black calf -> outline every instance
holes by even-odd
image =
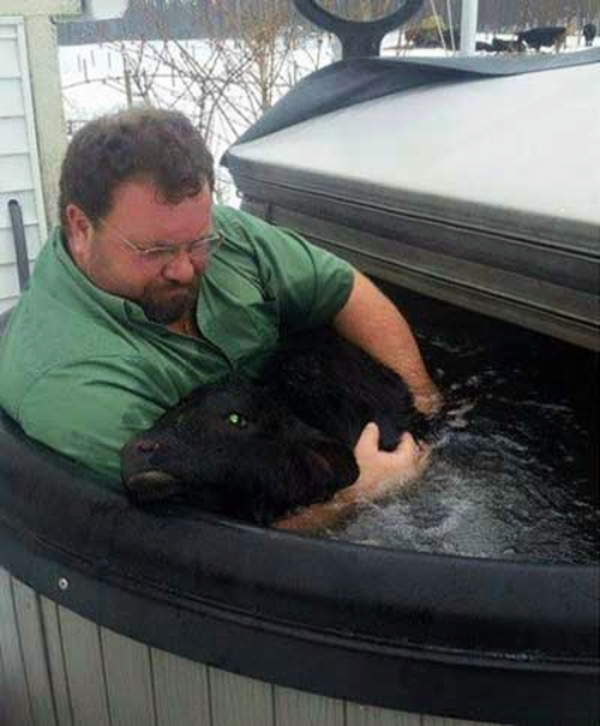
[[[586,47],[591,47],[596,36],[597,30],[595,23],[586,23],[583,27],[583,34],[585,41]]]
[[[533,48],[537,51],[540,51],[541,47],[554,47],[557,53],[566,42],[566,28],[563,26],[548,26],[544,27],[533,28],[526,31],[519,32],[517,36],[519,42],[525,42],[529,48]]]
[[[517,52],[522,52],[525,50],[525,46],[520,39],[511,39],[507,40],[501,38],[493,37],[491,47],[492,51],[497,53],[504,52],[510,53]]]
[[[359,475],[352,449],[367,422],[376,421],[380,428],[382,449],[395,449],[404,430],[411,430],[420,438],[425,430],[424,418],[417,413],[405,383],[394,373],[328,330],[303,335],[283,348],[268,367],[261,383],[233,380],[198,389],[159,419],[151,430],[132,440],[121,452],[123,483],[130,498],[141,505],[170,499],[188,501],[205,510],[256,523],[267,524],[295,508],[331,498],[336,491],[351,484]]]

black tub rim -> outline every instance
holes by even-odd
[[[107,490],[101,479],[28,438],[4,413],[0,419],[0,564],[41,594],[117,632],[186,657],[287,686],[384,707],[503,722],[526,723],[588,723],[600,713],[594,684],[599,676],[597,594],[600,590],[600,567],[523,563],[408,552],[335,542],[241,524],[205,515],[189,516],[173,509],[167,518],[132,508],[120,492]],[[536,713],[525,714],[532,699],[536,702]]]

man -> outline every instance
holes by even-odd
[[[234,371],[257,376],[281,336],[329,322],[343,335],[400,373],[413,391],[418,408],[428,414],[438,403],[438,394],[427,373],[410,329],[398,311],[367,279],[340,260],[291,233],[282,232],[249,215],[212,204],[213,160],[202,139],[187,119],[180,113],[145,109],[124,112],[94,120],[76,134],[63,161],[60,186],[60,225],[41,252],[29,287],[12,314],[8,329],[0,345],[0,405],[34,438],[101,473],[115,487],[119,480],[119,450],[130,437],[149,427],[164,411],[199,384],[212,382]],[[282,526],[302,528],[326,524],[352,510],[358,499],[382,496],[398,480],[415,478],[423,459],[413,439],[407,434],[396,452],[378,452],[378,427],[367,426],[355,451],[362,476],[327,505],[316,505],[282,522]]]

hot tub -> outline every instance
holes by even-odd
[[[421,724],[431,726],[468,723],[465,719],[503,724],[593,724],[597,717],[599,567],[593,564],[545,564],[413,552],[321,539],[256,528],[174,506],[159,517],[131,507],[121,493],[69,461],[29,439],[4,415],[0,421],[0,640],[2,659],[3,724],[214,724]]]

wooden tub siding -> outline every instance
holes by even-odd
[[[315,698],[314,694],[310,694],[287,688],[274,686],[275,700],[275,723],[287,726],[312,726],[316,723],[320,726],[345,726],[344,701],[322,696]]]
[[[155,693],[151,668],[151,654],[149,646],[124,637],[108,629],[100,628],[101,642],[106,679],[110,714],[112,726],[157,726],[155,702]]]
[[[45,637],[41,612],[40,599],[34,591],[19,581],[12,579],[13,599],[17,625],[21,642],[26,681],[28,685],[29,697],[33,719],[33,723],[46,726],[57,726],[56,712],[51,684]]]
[[[156,701],[157,719],[160,726],[177,726],[181,724],[188,726],[204,726],[211,723],[208,675],[208,666],[151,647],[151,653]]]
[[[351,703],[346,704],[346,726],[422,726],[422,718],[419,714],[403,713],[374,707]],[[457,721],[456,724],[463,723]]]
[[[0,567],[0,647],[4,670],[3,690],[0,696],[0,706],[3,718],[6,722],[6,726],[30,726],[34,723],[33,718],[26,675],[15,611],[14,600],[12,590],[12,579],[8,573]]]
[[[83,618],[72,611],[58,607],[62,650],[64,655],[70,703],[75,724],[97,724],[97,726],[111,726],[108,701],[108,694],[100,640],[100,628],[94,623]]]
[[[0,726],[474,726],[475,722],[400,712],[352,703],[266,683],[198,663],[148,646],[104,628],[41,596],[0,567]]]
[[[59,616],[59,607],[52,601],[44,597],[40,597],[43,623],[45,633],[50,675],[56,711],[57,719],[60,726],[74,726],[74,721],[67,674]]]
[[[273,685],[224,671],[213,667],[208,667],[211,708],[212,726],[238,726],[242,724],[246,726],[274,726]]]

